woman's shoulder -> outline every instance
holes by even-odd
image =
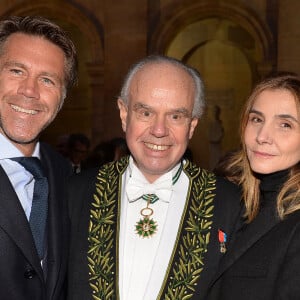
[[[286,215],[284,219],[280,222],[279,222],[278,226],[288,228],[287,230],[291,232],[292,233],[294,232],[295,234],[300,235],[300,210],[297,210],[292,213],[287,215]]]
[[[232,194],[234,197],[238,197],[240,200],[241,198],[242,191],[240,186],[234,183],[223,177],[219,176],[216,175],[216,190],[220,192],[227,196]]]
[[[220,211],[222,215],[232,216],[233,215],[242,215],[243,208],[242,193],[241,188],[237,185],[222,177],[216,176],[215,202],[215,210]]]

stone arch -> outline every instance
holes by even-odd
[[[225,134],[222,140],[222,151],[225,153],[239,146],[238,124],[239,120],[238,116],[244,100],[248,95],[252,85],[257,80],[273,70],[276,63],[272,52],[276,47],[274,40],[267,24],[242,5],[213,1],[203,1],[189,5],[167,6],[162,9],[159,23],[150,35],[149,53],[162,53],[173,56],[197,68],[204,77],[208,107],[207,114],[200,120],[199,125],[190,144],[196,162],[207,168],[212,169],[207,163],[212,152],[210,148],[209,125],[212,121],[212,110],[215,105],[221,108],[222,121],[225,129]],[[219,30],[215,36],[202,34],[201,31],[210,26],[217,28],[222,27],[221,33],[224,32],[224,28],[228,28],[227,34],[219,38]],[[250,42],[250,49],[237,37],[241,35],[246,36],[245,41]],[[238,36],[226,39],[233,28]],[[238,61],[238,68],[232,66],[235,62],[231,57]],[[194,38],[189,37],[190,32]]]
[[[159,23],[154,29],[150,37],[149,48],[149,52],[165,53],[166,50],[171,42],[180,30],[184,27],[200,20],[215,17],[221,17],[229,20],[241,26],[254,38],[257,47],[256,51],[257,57],[261,57],[257,62],[259,70],[266,68],[271,71],[272,65],[277,63],[272,61],[271,49],[276,47],[273,37],[266,23],[263,22],[258,16],[253,14],[250,10],[246,9],[243,5],[235,3],[235,4],[224,2],[201,1],[190,5],[179,5],[177,8],[172,5],[165,7],[161,12],[161,18]]]

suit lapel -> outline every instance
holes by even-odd
[[[87,257],[89,272],[89,284],[95,299],[120,299],[119,292],[119,270],[118,257],[119,244],[120,200],[121,194],[118,192],[122,183],[122,175],[128,165],[129,157],[126,156],[116,162],[112,163],[100,168],[97,177],[93,199],[90,204]]]
[[[189,179],[189,185],[186,197],[185,207],[182,213],[182,220],[179,227],[176,241],[174,245],[173,252],[170,258],[169,265],[157,299],[176,299],[183,298],[190,299],[197,296],[195,288],[201,280],[202,271],[205,264],[205,253],[208,247],[209,242],[211,238],[211,230],[213,223],[213,213],[216,183],[216,178],[214,174],[210,173],[187,161],[184,167],[184,172]],[[200,289],[205,288],[205,284],[200,283]]]
[[[64,228],[62,218],[62,213],[64,210],[63,205],[63,201],[59,201],[63,196],[62,191],[63,179],[59,172],[60,169],[55,160],[51,160],[51,157],[47,151],[45,151],[45,148],[41,147],[41,161],[45,168],[47,174],[49,186],[48,208],[47,225],[47,263],[46,267],[47,279],[47,293],[50,299],[57,281],[61,264],[61,257],[63,241],[62,240],[64,235],[63,232]]]
[[[1,193],[0,210],[0,227],[7,233],[22,252],[28,261],[35,270],[42,280],[43,277],[42,268],[41,268],[37,253],[35,248],[33,239],[29,225],[23,209],[17,196],[5,172],[0,165],[0,189]]]
[[[217,273],[212,282],[213,283],[236,261],[257,241],[277,224],[279,221],[278,217],[277,217],[273,207],[268,207],[263,209],[262,209],[258,216],[249,225],[245,225],[245,229],[231,245],[226,255],[222,259]]]

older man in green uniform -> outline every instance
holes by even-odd
[[[175,59],[163,56],[151,56],[142,60],[131,68],[124,82],[118,102],[122,126],[131,155],[118,161],[105,165],[95,172],[91,171],[75,178],[70,185],[69,193],[72,224],[72,240],[69,275],[69,300],[94,299],[149,300],[154,299],[204,299],[207,286],[218,265],[220,259],[226,251],[235,222],[239,219],[240,207],[238,190],[234,185],[198,167],[182,157],[193,134],[204,107],[203,83],[197,71]]]

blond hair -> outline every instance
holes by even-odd
[[[231,160],[227,168],[235,172],[238,168],[241,174],[238,183],[243,187],[243,197],[245,205],[245,216],[250,223],[258,214],[260,206],[260,195],[259,188],[260,180],[254,176],[247,157],[244,139],[245,129],[247,125],[249,114],[253,106],[254,102],[261,93],[266,90],[287,90],[294,96],[298,112],[298,116],[300,116],[300,79],[296,74],[286,73],[285,74],[281,73],[267,78],[255,86],[250,96],[246,102],[241,115],[240,131],[242,148]],[[295,211],[300,209],[300,163],[298,162],[295,166],[291,167],[289,173],[288,178],[281,188],[277,197],[277,212],[280,219],[282,219]]]

